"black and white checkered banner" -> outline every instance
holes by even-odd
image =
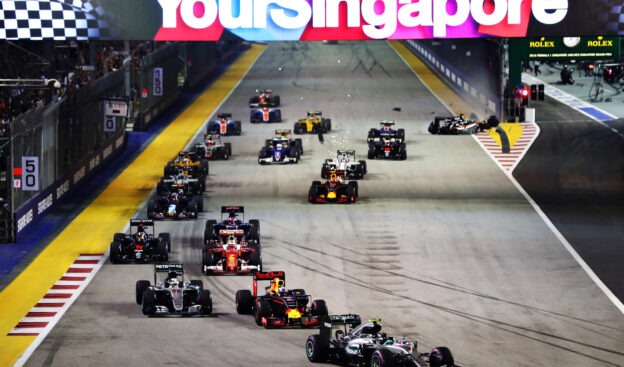
[[[46,39],[62,40],[71,39],[83,40],[94,39],[109,39],[107,32],[108,26],[104,18],[104,11],[98,4],[98,0],[0,0],[0,39],[14,40],[19,39],[39,40]]]

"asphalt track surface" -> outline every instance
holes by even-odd
[[[229,161],[212,163],[202,219],[218,218],[220,205],[245,205],[247,218],[260,218],[264,267],[271,270],[286,270],[288,287],[305,289],[316,298],[325,299],[331,313],[355,312],[365,317],[381,317],[389,335],[407,335],[418,340],[422,351],[437,345],[449,345],[461,366],[624,366],[624,316],[588,276],[517,188],[470,136],[430,136],[425,129],[434,115],[449,113],[386,42],[363,42],[326,45],[319,43],[271,43],[219,110],[244,120],[243,136],[231,138],[234,156]],[[311,330],[265,330],[256,326],[250,316],[235,314],[234,292],[252,285],[249,277],[205,277],[200,274],[204,220],[158,223],[158,231],[171,231],[173,242],[172,262],[183,262],[189,278],[201,278],[214,297],[215,312],[211,318],[145,318],[134,301],[134,281],[152,278],[152,265],[105,266],[28,361],[28,366],[48,366],[168,364],[221,366],[262,365],[300,366],[308,364],[302,347]],[[360,199],[353,205],[311,205],[305,200],[310,181],[318,179],[321,162],[339,148],[352,148],[364,155],[366,131],[383,119],[394,119],[406,130],[408,149],[407,161],[368,161],[369,173],[360,183]],[[289,127],[309,109],[319,109],[332,119],[334,129],[322,145],[314,135],[304,137],[305,153],[299,165],[259,167],[255,159],[258,149],[275,128]],[[282,96],[284,123],[254,126],[248,123],[247,100],[256,88],[271,88]],[[172,124],[194,125],[179,119],[206,120],[212,110],[195,106]],[[156,177],[139,184],[135,175],[130,189],[148,193]],[[114,231],[94,237],[94,250],[105,248]],[[139,157],[138,165],[163,167],[165,160],[158,163]],[[93,218],[106,219],[104,213],[93,213]]]

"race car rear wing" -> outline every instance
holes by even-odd
[[[171,271],[175,271],[178,275],[182,275],[184,273],[183,268],[183,264],[155,264],[154,267],[154,284],[158,283],[157,282],[157,274],[161,273],[165,273],[167,274]]]
[[[355,157],[355,150],[351,149],[340,149],[336,151],[338,156],[346,154],[346,155]]]
[[[130,228],[130,233],[132,233],[132,228],[137,227],[138,230],[139,225],[141,225],[145,228],[151,228],[152,235],[154,232],[154,220],[152,219],[132,218],[134,219],[130,219],[130,224],[129,222]]]
[[[259,271],[253,273],[253,295],[257,297],[257,285],[259,280],[268,281],[266,280],[270,281],[276,278],[282,279],[285,286],[285,272],[283,271],[271,271],[265,272]]]
[[[130,226],[138,226],[139,224],[143,224],[144,228],[146,226],[154,226],[154,221],[153,219],[149,219],[133,218],[134,219],[130,219]]]
[[[291,129],[276,129],[274,132],[276,136],[289,135],[293,134]]]
[[[243,214],[242,222],[243,221],[244,223],[244,206],[222,206],[221,209],[221,220],[225,219],[224,218],[224,214],[229,214],[227,215],[236,214]]]
[[[230,118],[232,117],[232,113],[220,113],[216,116],[219,118]]]
[[[347,331],[361,324],[361,319],[360,315],[354,314],[341,314],[339,315],[331,315],[321,316],[320,325],[320,333],[323,339],[330,340],[332,337],[332,328],[335,326],[343,326],[343,331],[346,335]]]

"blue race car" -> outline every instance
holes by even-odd
[[[282,122],[281,109],[270,108],[265,106],[260,108],[250,110],[250,119],[251,123],[257,123],[264,122],[268,123],[273,122]]]
[[[218,120],[209,122],[207,128],[207,134],[233,135],[241,135],[241,121],[236,121],[232,120],[232,113],[219,113],[218,116]]]
[[[258,154],[258,163],[262,165],[269,164],[275,164],[298,163],[300,158],[301,148],[298,141],[294,141],[290,142],[281,138],[267,139],[264,147],[262,147]]]
[[[395,121],[391,120],[381,120],[379,129],[371,128],[368,133],[367,142],[369,143],[374,142],[376,138],[378,140],[382,136],[387,136],[404,141],[405,139],[405,134],[404,129],[394,129]]]

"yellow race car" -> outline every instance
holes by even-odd
[[[309,111],[306,118],[300,119],[294,123],[294,127],[293,130],[295,134],[316,133],[328,133],[331,129],[331,119],[327,118],[324,118],[321,111]]]

